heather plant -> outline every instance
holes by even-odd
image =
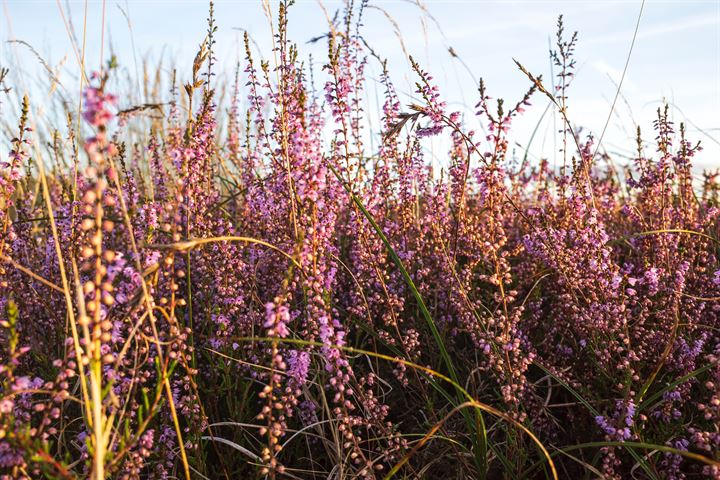
[[[189,72],[177,71],[146,86],[152,101],[138,106],[122,90],[116,58],[84,77],[81,114],[64,105],[65,125],[37,125],[32,103],[24,97],[0,173],[0,478],[507,478],[720,478],[720,281],[717,173],[707,172],[697,182],[692,161],[702,150],[662,107],[648,140],[638,127],[635,158],[622,171],[596,138],[573,125],[570,97],[579,35],[566,33],[561,16],[551,60],[558,72],[551,86],[517,62],[529,85],[514,103],[492,98],[480,80],[474,113],[451,112],[429,68],[411,58],[416,101],[403,105],[389,72],[362,35],[366,2],[349,3],[328,25],[327,57],[318,69],[288,37],[293,2],[281,1],[276,12],[263,4],[273,23],[270,59],[258,57],[245,33],[243,57],[229,83],[217,78],[216,27],[211,3],[207,32]],[[536,99],[547,100],[562,116],[562,163],[518,161],[511,149],[511,128]],[[380,123],[367,111],[371,62],[379,62]],[[448,147],[442,168],[433,168],[426,146],[436,138]],[[8,87],[0,107],[16,100]],[[0,84],[11,85],[3,67]],[[483,135],[466,126],[481,123]]]

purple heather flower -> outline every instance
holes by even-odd
[[[720,270],[718,270],[714,272],[713,279],[712,281],[715,286],[720,288]]]

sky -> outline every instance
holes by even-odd
[[[647,0],[643,6],[640,0],[493,1],[481,0],[371,0],[364,16],[363,36],[378,55],[387,59],[391,75],[404,103],[412,102],[415,79],[406,56],[411,55],[434,77],[450,110],[462,110],[471,126],[477,97],[477,78],[483,77],[490,95],[514,103],[529,86],[527,78],[515,67],[514,58],[550,82],[551,66],[547,55],[559,13],[564,15],[566,32],[578,31],[577,75],[569,91],[569,117],[572,122],[599,136],[610,116],[602,147],[619,156],[632,156],[636,123],[640,125],[650,141],[654,136],[651,131],[657,108],[667,101],[675,123],[686,122],[690,138],[701,141],[705,148],[698,158],[699,168],[720,168],[720,0]],[[206,31],[207,2],[190,0],[87,0],[0,0],[0,66],[12,66],[12,85],[30,90],[33,104],[45,105],[56,92],[34,86],[32,78],[42,74],[43,67],[27,45],[31,46],[57,74],[68,91],[76,91],[78,66],[68,31],[73,28],[80,43],[85,25],[86,62],[92,69],[112,51],[129,76],[138,75],[145,60],[151,65],[162,58],[167,69],[174,58],[181,75],[189,76],[191,62]],[[248,30],[258,53],[267,57],[271,49],[269,24],[260,0],[215,1],[217,28],[218,69],[230,75],[238,58],[243,58],[242,29]],[[319,66],[326,60],[327,48],[322,41],[310,45],[306,42],[328,31],[326,18],[343,6],[337,1],[298,0],[289,13],[289,37],[299,45],[302,57]],[[558,119],[549,114],[542,123],[530,147],[531,158],[556,158]],[[548,102],[537,95],[528,114],[516,121],[513,140],[526,146]],[[639,15],[639,27],[613,116],[609,114],[627,60]],[[378,81],[379,65],[372,59],[367,66],[371,83]],[[379,101],[371,85],[368,110],[377,110]],[[142,99],[138,89],[138,98],[120,99],[130,104]],[[460,59],[449,54],[451,47]]]

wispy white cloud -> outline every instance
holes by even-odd
[[[622,77],[622,70],[612,66],[603,60],[599,60],[592,62],[591,66],[598,72],[609,77],[616,85],[620,84]],[[635,90],[638,86],[626,75],[623,81],[623,90]]]
[[[638,33],[637,38],[642,39],[666,35],[672,33],[676,33],[694,29],[713,27],[717,29],[719,20],[717,15],[709,14],[711,15],[697,15],[676,19],[671,22],[658,23],[654,24],[641,23]],[[628,30],[621,32],[613,32],[584,39],[585,45],[592,45],[619,42],[626,42],[633,37],[633,31]]]

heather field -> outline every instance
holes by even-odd
[[[363,33],[371,3],[359,0],[328,6],[317,36],[306,43],[290,40],[295,4],[259,2],[271,31],[265,38],[241,32],[234,56],[219,55],[218,16],[210,2],[193,63],[125,65],[113,54],[109,38],[82,35],[83,24],[65,22],[74,46],[75,78],[63,78],[30,44],[17,41],[10,46],[42,68],[33,81],[7,55],[0,65],[0,350],[0,479],[658,479],[720,479],[720,176],[696,165],[719,166],[668,105],[657,108],[654,122],[632,126],[627,158],[619,158],[603,146],[604,130],[591,133],[573,120],[573,89],[582,37],[564,17],[543,26],[552,40],[545,70],[527,69],[520,56],[508,74],[524,81],[525,88],[503,102],[480,78],[465,96],[472,105],[462,111],[449,102],[421,54],[392,70]],[[544,158],[531,153],[530,143],[549,127],[557,141]],[[513,128],[535,109],[533,136],[516,142]],[[397,71],[414,85],[408,97],[393,81]],[[84,57],[85,44],[100,44],[101,59]],[[54,91],[53,102],[39,101],[38,84]],[[624,102],[619,81],[612,108]],[[322,44],[323,57],[305,54]],[[465,65],[480,73],[493,65]],[[606,107],[596,115],[612,122]]]

